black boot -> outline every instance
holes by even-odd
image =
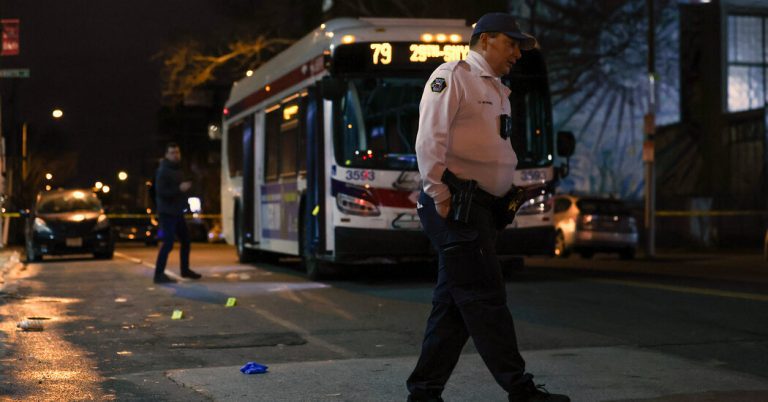
[[[522,386],[524,387],[516,392],[510,393],[508,397],[510,402],[570,402],[570,398],[568,396],[560,394],[550,394],[544,387],[544,385],[536,385],[531,381]]]
[[[153,282],[155,283],[161,284],[166,283],[176,283],[177,281],[163,273],[159,275],[155,275]]]
[[[195,272],[190,269],[188,269],[181,272],[181,276],[185,278],[194,279],[196,280],[201,278],[203,276],[202,275]]]

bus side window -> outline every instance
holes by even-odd
[[[285,178],[295,177],[297,172],[297,161],[299,125],[299,107],[298,103],[286,103],[282,109],[282,121],[280,127],[280,134],[279,141],[280,143],[279,176]]]
[[[265,169],[265,182],[270,182],[277,181],[278,177],[279,157],[280,157],[279,150],[280,128],[282,117],[280,108],[276,108],[266,113],[265,122],[265,151],[264,155]]]
[[[243,141],[244,121],[240,120],[229,126],[227,136],[227,155],[229,172],[229,176],[232,177],[242,176],[243,170]]]

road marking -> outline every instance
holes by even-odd
[[[283,327],[289,330],[297,333],[309,342],[316,344],[331,351],[336,353],[345,358],[350,358],[356,355],[345,348],[330,343],[311,335],[309,331],[289,321],[280,318],[264,310],[252,306],[249,308],[265,319]],[[125,259],[144,266],[148,268],[155,269],[154,265],[137,258],[135,258],[119,252],[115,252],[115,256]],[[169,276],[173,276],[179,279],[175,274],[168,272]]]
[[[265,310],[252,306],[251,305],[250,309],[260,315],[264,318],[289,330],[297,333],[311,343],[316,344],[340,355],[345,358],[349,358],[354,357],[354,354],[350,351],[344,348],[325,341],[312,335],[305,329],[291,322],[278,317]]]
[[[133,262],[137,264],[142,265],[153,270],[155,269],[154,264],[149,263],[142,260],[138,258],[132,257],[126,254],[119,252],[114,252],[114,255],[119,257]],[[186,281],[176,274],[170,271],[165,270],[165,274],[168,276],[173,278],[177,280],[181,280]]]
[[[755,301],[763,301],[768,302],[768,295],[720,290],[701,288],[681,286],[657,284],[645,282],[628,281],[624,280],[600,279],[589,279],[593,282],[622,285],[636,287],[661,290],[665,290],[675,292],[696,294],[741,299]]]

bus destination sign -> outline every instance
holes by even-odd
[[[464,44],[443,44],[400,42],[378,42],[374,43],[356,43],[337,47],[334,53],[334,72],[342,73],[368,72],[394,70],[416,70],[420,71],[433,69],[441,63],[466,59],[469,52],[469,46]]]

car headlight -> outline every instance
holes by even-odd
[[[106,229],[109,227],[109,221],[106,215],[104,214],[100,214],[97,220],[97,222],[93,229],[95,231]]]
[[[523,203],[517,212],[517,215],[529,215],[542,214],[548,212],[552,209],[553,201],[553,197],[549,194],[544,194],[528,200]]]
[[[33,224],[33,231],[38,233],[45,234],[52,234],[52,230],[48,227],[46,223],[42,218],[38,217],[36,217]]]

